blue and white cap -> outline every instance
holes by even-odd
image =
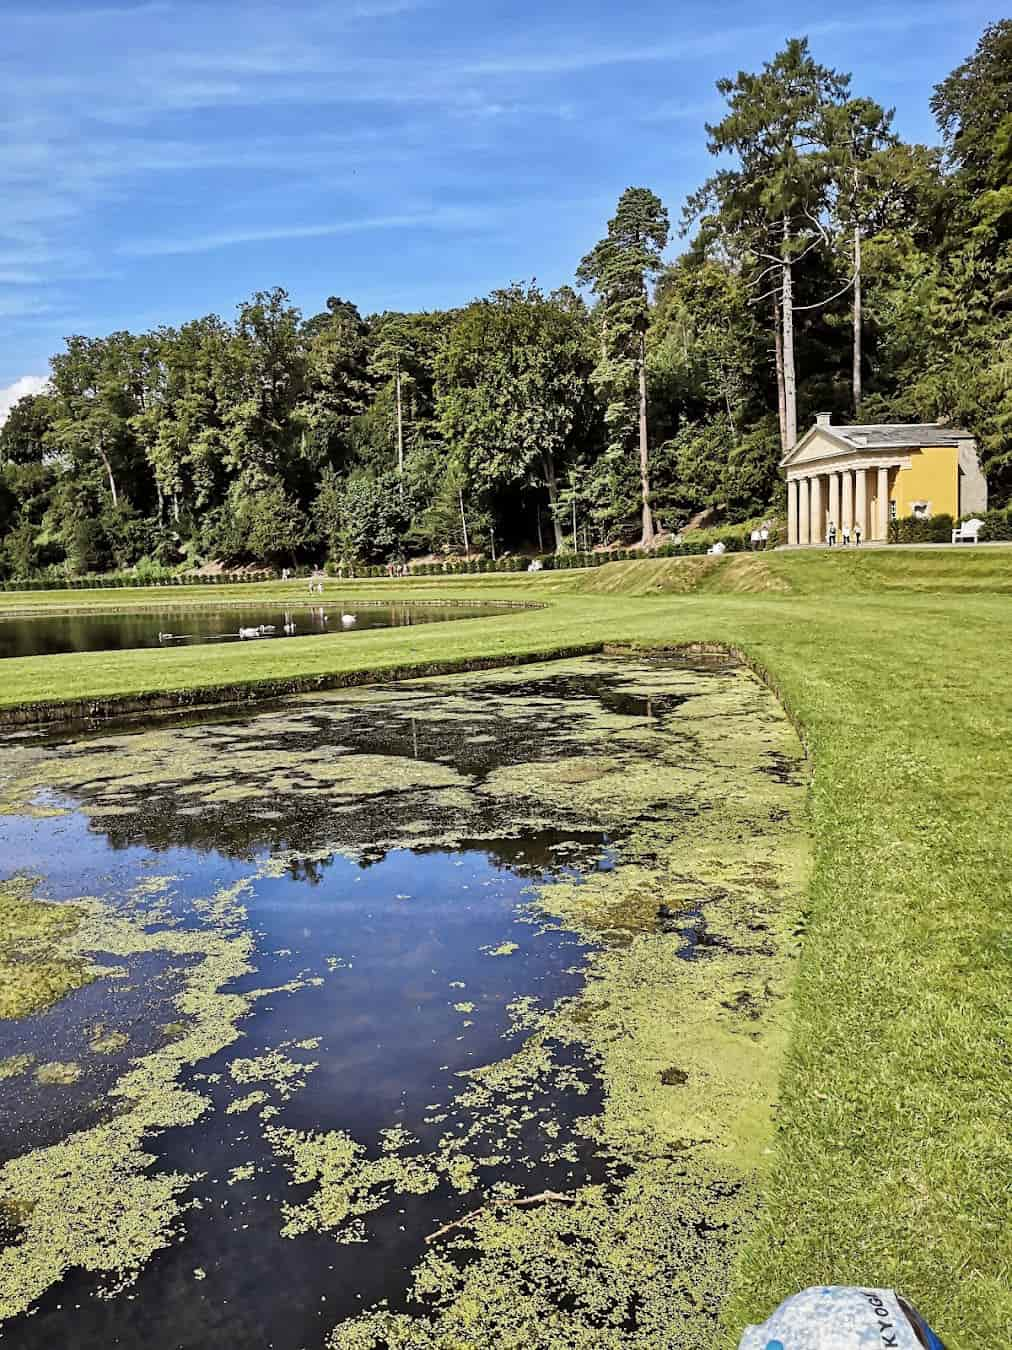
[[[941,1343],[927,1330],[930,1340],[924,1341],[918,1336],[893,1290],[846,1286],[817,1286],[805,1290],[785,1300],[763,1324],[746,1328],[738,1350],[923,1350],[924,1345],[941,1347]]]

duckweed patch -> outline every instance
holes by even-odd
[[[121,1052],[129,1043],[129,1036],[124,1032],[105,1028],[100,1026],[95,1028],[94,1034],[89,1042],[89,1047],[94,1053],[104,1055],[111,1055]]]
[[[17,1077],[28,1071],[35,1062],[34,1056],[29,1054],[18,1054],[0,1060],[0,1080]]]
[[[596,727],[607,755],[587,754],[588,720],[580,718],[572,755],[556,742],[551,757],[490,770],[478,790],[504,800],[521,819],[543,814],[546,806],[604,827],[614,842],[615,867],[539,886],[530,911],[540,922],[577,930],[591,945],[583,994],[541,1014],[518,1008],[529,1035],[521,1052],[470,1076],[460,1098],[501,1137],[525,1119],[538,1079],[564,1077],[552,1047],[579,1046],[604,1086],[602,1109],[577,1119],[570,1156],[579,1156],[581,1137],[608,1161],[609,1183],[578,1187],[569,1206],[486,1208],[416,1268],[410,1315],[377,1308],[334,1329],[332,1350],[396,1346],[655,1346],[668,1343],[676,1327],[679,1347],[710,1346],[715,1341],[730,1257],[754,1217],[768,1147],[796,944],[792,932],[808,862],[797,777],[754,772],[773,754],[799,771],[800,750],[785,717],[757,682],[737,670],[685,698],[685,672],[629,663],[622,691],[629,700],[623,720],[605,706]],[[702,915],[712,937],[692,963],[683,960]],[[666,929],[657,923],[661,905],[686,922]],[[568,1092],[588,1088],[576,1074]],[[549,1128],[542,1160],[552,1154]]]
[[[81,1075],[81,1068],[79,1064],[54,1061],[40,1065],[35,1072],[35,1077],[39,1083],[47,1085],[69,1085],[77,1082]]]
[[[15,1240],[0,1250],[0,1319],[23,1312],[73,1269],[89,1273],[111,1297],[178,1249],[186,1279],[207,1277],[201,1294],[218,1289],[208,1232],[237,1248],[247,1212],[294,1253],[332,1243],[333,1280],[371,1271],[368,1296],[331,1301],[331,1350],[593,1347],[651,1349],[672,1339],[687,1350],[714,1345],[731,1257],[754,1220],[769,1144],[807,858],[801,749],[783,712],[750,673],[727,666],[703,675],[678,662],[591,658],[294,700],[258,716],[21,745],[4,771],[6,810],[80,812],[109,844],[208,851],[214,858],[256,859],[246,878],[179,903],[175,877],[150,878],[124,901],[76,899],[36,957],[76,964],[99,987],[112,967],[152,960],[166,992],[151,1036],[92,1012],[80,1035],[86,1074],[110,1073],[98,1119],[49,1148],[28,1151],[0,1168],[0,1207],[19,1216]],[[397,959],[418,1019],[445,1018],[438,1083],[395,1108],[383,1048],[367,1015],[313,1024],[315,999],[342,982],[369,980],[369,954],[329,926],[334,908],[357,916],[356,890],[384,860],[393,868],[388,909],[372,898],[365,933]],[[511,926],[476,942],[465,969],[436,966],[435,944],[468,908],[480,912],[498,871],[527,883]],[[454,903],[433,919],[414,880],[431,856],[446,853],[446,874],[479,848],[489,870],[463,873]],[[351,1105],[369,1094],[390,1106],[372,1129],[314,1128],[305,1103]],[[545,998],[523,981],[538,951],[552,951],[569,993]],[[287,935],[258,938],[247,908],[290,903],[300,893]],[[218,1141],[206,1177],[199,1148],[165,1153],[167,1138]],[[304,1010],[290,1028],[276,1010],[282,998]],[[403,1067],[411,1058],[410,1025],[395,1034]]]
[[[252,936],[240,925],[235,900],[241,884],[220,895],[211,909],[231,912],[237,926],[186,930],[147,925],[131,913],[142,896],[131,896],[121,913],[91,898],[76,903],[74,929],[61,925],[62,939],[81,955],[100,952],[126,958],[152,954],[181,959],[182,989],[173,1001],[187,1017],[186,1030],[159,1049],[134,1062],[109,1089],[109,1117],[51,1146],[14,1157],[0,1169],[0,1203],[22,1215],[17,1240],[0,1250],[0,1322],[26,1310],[53,1284],[75,1267],[101,1276],[109,1296],[127,1285],[149,1258],[181,1232],[185,1193],[193,1178],[179,1173],[154,1173],[155,1155],[146,1149],[146,1140],[167,1128],[191,1126],[211,1105],[206,1097],[179,1084],[181,1070],[231,1043],[237,1037],[236,1022],[252,1005],[252,997],[223,993],[223,985],[251,970]],[[79,1064],[54,1062],[41,1065],[35,1075],[39,1082],[70,1087],[81,1074]]]
[[[684,1194],[693,1184],[682,1169],[654,1165],[642,1171],[636,1187],[583,1187],[575,1204],[524,1208],[487,1206],[463,1234],[448,1239],[416,1268],[413,1293],[417,1303],[434,1310],[427,1318],[378,1309],[336,1327],[327,1344],[334,1350],[446,1350],[450,1347],[550,1347],[554,1350],[650,1349],[669,1344],[677,1327],[680,1345],[714,1344],[719,1305],[700,1301],[700,1288],[722,1284],[719,1253],[736,1234],[742,1216],[733,1195],[697,1192],[687,1212]]]
[[[282,1233],[291,1238],[313,1231],[331,1231],[340,1243],[365,1241],[365,1230],[360,1218],[386,1204],[392,1195],[419,1195],[433,1191],[440,1183],[439,1169],[420,1158],[401,1155],[411,1141],[409,1135],[387,1143],[378,1158],[367,1159],[365,1149],[344,1132],[330,1132],[325,1135],[304,1134],[276,1128],[267,1128],[267,1136],[277,1152],[289,1162],[293,1184],[316,1183],[312,1197],[303,1204],[284,1204]]]
[[[289,1058],[280,1047],[257,1058],[236,1058],[229,1066],[229,1071],[234,1082],[241,1085],[266,1082],[270,1084],[276,1097],[283,1101],[290,1099],[305,1083],[307,1075],[318,1067],[318,1062],[300,1062]]]
[[[69,954],[69,945],[81,922],[81,911],[72,906],[55,904],[34,898],[35,881],[30,878],[16,877],[0,883],[0,1018],[21,1018],[51,1006],[74,989],[81,988],[95,978],[95,971],[84,961]]]

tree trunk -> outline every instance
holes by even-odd
[[[854,273],[853,306],[853,368],[852,381],[854,413],[856,418],[859,414],[862,394],[862,290],[861,269],[862,265],[861,252],[861,229],[858,223],[854,228]]]
[[[578,546],[577,527],[577,508],[575,490],[571,501],[572,510],[573,551],[575,555],[579,550]]]
[[[458,490],[458,495],[461,519],[462,523],[463,536],[466,558],[470,560],[470,549],[462,488]]]
[[[107,474],[113,505],[118,508],[118,494],[115,480],[111,464],[102,444],[100,442],[98,446],[98,453]]]
[[[164,522],[164,498],[162,489],[160,484],[156,479],[157,505],[157,518],[160,527]]]
[[[403,481],[404,461],[403,420],[401,375],[399,361],[396,366],[396,404],[398,475]],[[401,491],[403,494],[403,482],[401,482]]]
[[[725,404],[731,432],[733,444],[737,445],[738,441],[738,434],[731,401],[729,384],[726,371],[722,366],[721,373],[721,382],[725,400]]]
[[[539,553],[544,553],[544,549],[541,513],[540,503],[537,503],[536,510],[537,531],[538,539],[538,549]]]
[[[773,303],[775,356],[778,402],[778,419],[782,454],[786,449],[786,407],[784,383],[783,341],[780,306],[778,301],[774,296]]]
[[[542,465],[549,499],[555,542],[555,553],[561,553],[564,548],[564,539],[561,524],[558,518],[558,490],[553,453],[545,450],[542,454]],[[540,538],[540,516],[539,518],[539,540]]]
[[[782,261],[783,284],[782,290],[783,351],[785,418],[785,451],[793,449],[797,441],[797,410],[794,342],[792,265],[788,249],[790,220],[785,216]]]
[[[173,518],[175,523],[178,525],[180,513],[179,496],[177,492],[173,492]]]
[[[654,526],[650,503],[647,408],[645,334],[640,335],[639,368],[639,453],[642,505],[642,544],[648,546],[654,542]]]

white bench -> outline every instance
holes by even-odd
[[[982,520],[974,518],[964,522],[952,530],[952,544],[963,542],[977,543],[979,532],[984,523]]]

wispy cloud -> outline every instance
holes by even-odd
[[[44,272],[0,267],[0,286],[35,286],[44,283],[46,278]]]
[[[113,315],[122,323],[164,301],[163,276],[183,277],[186,264],[157,266],[143,261],[222,254],[221,275],[248,285],[242,249],[275,244],[279,267],[311,251],[311,240],[345,236],[344,258],[370,258],[369,237],[411,232],[415,252],[435,257],[432,237],[481,232],[482,250],[500,272],[532,264],[547,235],[562,256],[578,258],[626,181],[649,181],[668,198],[692,189],[696,148],[705,161],[701,125],[718,111],[712,80],[740,65],[755,68],[792,32],[811,34],[818,57],[840,64],[854,44],[875,45],[875,35],[942,32],[993,0],[856,1],[836,18],[824,18],[805,0],[782,0],[775,19],[753,6],[748,23],[734,22],[744,5],[694,0],[673,7],[645,0],[639,25],[606,0],[585,0],[577,23],[562,7],[526,0],[492,8],[456,0],[196,0],[74,0],[73,4],[8,0],[0,24],[0,144],[0,311],[18,372],[28,364],[17,335],[50,314],[54,326],[68,315]],[[587,201],[575,241],[557,204],[567,196]],[[403,257],[383,259],[378,285],[395,286],[409,268]],[[464,247],[447,264],[448,274],[473,261]],[[601,208],[589,200],[597,191],[611,199]]]
[[[42,7],[16,9],[12,8],[4,13],[4,24],[31,28],[52,27],[64,30],[127,21],[136,22],[149,16],[169,13],[174,6],[166,0],[151,0],[151,3],[119,6],[94,5],[82,4],[73,9],[46,10]]]
[[[557,43],[547,47],[542,43],[508,48],[490,56],[461,61],[457,73],[473,76],[556,76],[633,65],[668,65],[673,67],[705,57],[740,52],[753,48],[771,54],[788,33],[816,38],[880,32],[903,32],[944,22],[960,13],[958,4],[890,6],[871,14],[864,10],[840,19],[786,22],[765,20],[756,24],[722,23],[705,32],[687,33],[683,37],[647,40],[633,44],[605,41],[581,41],[568,30]]]
[[[52,304],[30,290],[26,292],[11,294],[0,294],[0,319],[9,320],[46,314],[52,311]]]
[[[489,213],[471,208],[437,208],[410,213],[355,218],[316,224],[291,223],[265,227],[217,231],[189,237],[168,237],[133,241],[124,245],[120,251],[126,256],[153,257],[200,253],[242,245],[268,242],[318,238],[373,231],[470,229],[479,228],[490,219]]]
[[[32,28],[54,27],[62,30],[119,24],[136,24],[152,18],[165,17],[190,22],[198,18],[204,0],[150,0],[145,3],[117,5],[90,5],[84,0],[73,9],[13,8],[4,14],[4,23]],[[340,5],[311,5],[308,9],[330,14],[331,19],[343,25],[381,19],[432,7],[436,0],[348,0]],[[271,5],[248,3],[238,7],[249,16],[271,12]],[[221,8],[236,11],[236,5],[221,4]]]
[[[640,123],[660,125],[678,123],[688,123],[701,128],[706,121],[714,119],[719,113],[722,105],[715,97],[695,100],[666,100],[658,102],[652,102],[640,112],[637,119]]]

